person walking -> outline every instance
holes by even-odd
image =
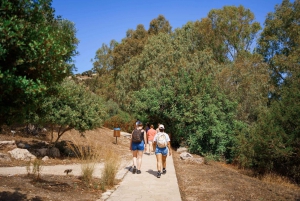
[[[160,123],[158,123],[158,128],[157,126],[156,133],[160,132],[159,131],[159,129]]]
[[[152,154],[150,155],[154,154],[153,149],[153,143],[154,137],[156,134],[156,130],[154,130],[154,126],[152,125],[150,125],[150,128],[147,132],[147,138],[148,142],[147,151],[149,155]]]
[[[133,157],[133,171],[132,169],[133,174],[137,173],[138,174],[142,173],[141,172],[142,158],[144,149],[147,142],[146,133],[144,129],[143,130],[143,126],[142,122],[138,122],[137,124],[137,128],[133,130],[132,135],[130,142],[130,150],[132,151]]]
[[[153,149],[155,146],[155,151],[157,162],[157,170],[158,170],[157,174],[157,178],[161,178],[161,174],[166,174],[166,159],[169,152],[169,156],[171,156],[170,141],[169,135],[163,131],[165,130],[164,125],[160,124],[159,127],[159,132],[154,136],[153,145]]]

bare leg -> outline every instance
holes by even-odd
[[[136,150],[134,151],[132,151],[133,157],[133,166],[137,166],[137,152],[139,151]]]
[[[143,151],[138,151],[137,154],[137,169],[140,170],[141,169],[142,161]]]
[[[162,164],[163,168],[166,168],[166,162],[167,154],[166,156],[162,156]]]
[[[152,153],[153,153],[153,142],[151,141],[150,140],[148,145],[149,147],[149,154]]]
[[[162,154],[156,154],[157,162],[157,169],[160,173],[162,170]]]

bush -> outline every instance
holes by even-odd
[[[101,178],[101,185],[103,189],[107,186],[109,187],[113,186],[115,182],[115,178],[119,168],[120,164],[120,158],[118,154],[110,150],[109,150],[106,155],[104,167]]]
[[[111,128],[109,129],[118,128],[122,128],[120,129],[126,132],[131,132],[134,128],[135,123],[135,119],[132,118],[128,113],[124,112],[120,112],[119,114],[115,115],[108,119],[104,122],[104,127]]]

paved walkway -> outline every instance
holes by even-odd
[[[119,186],[110,196],[106,201],[162,201],[181,201],[181,196],[179,190],[177,179],[176,175],[172,156],[167,156],[167,173],[159,178],[156,177],[157,173],[156,163],[156,159],[155,155],[148,155],[144,154],[142,164],[141,170],[142,174],[132,174],[131,170],[127,172]]]
[[[42,166],[41,175],[45,174],[46,175],[66,175],[65,170],[68,169],[72,169],[72,172],[68,175],[81,176],[82,174],[82,165],[80,164],[70,164],[68,165],[62,165],[46,166]],[[15,167],[0,167],[0,175],[5,175],[9,176],[27,174],[27,171],[26,166],[19,166]],[[117,179],[122,179],[127,172],[128,166],[128,161],[122,161],[120,166],[120,170],[118,172],[116,176]],[[96,163],[98,164],[94,164],[94,171],[93,176],[97,178],[101,178],[102,168],[103,170],[104,164],[105,163]]]

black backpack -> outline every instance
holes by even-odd
[[[133,131],[132,138],[132,142],[137,143],[139,143],[143,141],[143,135],[141,134],[143,134],[142,130],[136,129]]]

